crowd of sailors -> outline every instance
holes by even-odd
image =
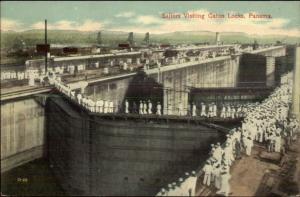
[[[75,95],[75,91],[71,91],[71,88],[61,82],[60,77],[56,77],[54,78],[49,78],[50,84],[55,84],[58,90],[59,90],[78,102],[81,105],[88,110],[92,112],[101,113],[116,113],[122,111],[126,114],[154,115],[161,116],[164,112],[162,104],[158,101],[159,102],[152,102],[150,99],[146,100],[141,100],[137,102],[131,102],[125,98],[124,105],[123,109],[118,102],[110,100],[100,99],[95,100],[80,93],[76,94]],[[245,114],[252,108],[258,105],[258,103],[250,103],[234,105],[232,104],[224,104],[221,110],[218,110],[217,105],[213,102],[207,105],[201,102],[201,110],[199,113],[195,104],[193,103],[190,110],[192,116],[199,116],[209,118],[219,117],[220,118],[231,118],[231,119],[244,117]],[[182,103],[178,103],[177,109],[173,110],[170,108],[165,109],[165,115],[174,115],[185,116],[189,114],[188,110],[184,109]]]
[[[243,121],[241,127],[235,128],[230,131],[224,144],[217,143],[216,145],[212,144],[211,147],[210,157],[206,162],[203,168],[204,175],[203,180],[203,185],[212,186],[218,190],[217,194],[228,196],[230,191],[230,186],[229,181],[231,177],[230,172],[230,168],[235,160],[241,158],[244,154],[250,157],[254,143],[254,142],[259,143],[265,146],[267,151],[272,152],[277,152],[281,154],[284,154],[293,140],[296,140],[297,136],[297,132],[299,132],[299,122],[293,116],[289,117],[289,109],[291,102],[291,92],[292,84],[282,84],[280,87],[275,89],[275,90],[268,98],[258,105],[249,109]]]
[[[76,94],[74,90],[70,90],[72,89],[67,85],[62,82],[60,77],[52,77],[54,78],[49,78],[50,83],[55,85],[55,86],[57,89],[58,90],[70,98],[75,101],[86,109],[91,112],[106,113],[115,113],[115,104],[113,101],[107,100],[98,100],[96,101],[88,97],[87,97],[80,93]]]
[[[242,126],[231,130],[226,136],[226,141],[222,145],[221,143],[211,144],[211,149],[209,158],[206,161],[201,171],[203,176],[200,177],[203,184],[217,190],[216,194],[227,196],[230,194],[230,182],[231,176],[230,167],[233,165],[234,161],[240,159],[244,156],[250,156],[255,142],[264,146],[268,152],[276,152],[282,156],[285,154],[292,142],[296,140],[299,133],[299,122],[293,115],[289,115],[289,108],[291,104],[292,87],[292,83],[287,83],[283,84],[279,87],[266,99],[262,102],[249,107],[242,122]],[[183,188],[174,184],[173,187],[167,189],[163,189],[156,195],[161,196],[178,196],[183,193],[187,197],[191,189],[193,193],[196,185],[194,182],[187,187]],[[291,77],[291,73],[284,76]]]
[[[10,80],[12,79],[17,80],[21,80],[28,79],[30,76],[30,72],[24,71],[4,71],[2,72],[1,73],[1,80]]]
[[[244,117],[244,116],[248,111],[248,110],[257,105],[258,105],[258,101],[257,103],[234,104],[224,104],[220,107],[219,107],[213,102],[206,105],[202,102],[200,108],[200,116],[203,117],[207,117],[209,118],[214,117],[227,118],[231,118],[231,119]],[[197,107],[193,104],[191,108],[192,108],[192,116],[196,116],[197,115],[196,110],[197,112]]]
[[[189,114],[194,117],[197,116],[209,118],[219,117],[220,118],[231,118],[231,119],[244,117],[248,110],[257,105],[258,103],[230,104],[223,104],[222,107],[218,107],[214,102],[207,104],[201,103],[200,110],[198,108],[194,103],[191,104],[190,109],[183,108],[183,103],[179,102],[176,108],[169,106],[165,107],[164,113],[167,115],[174,115],[185,116]],[[155,112],[153,107],[155,103],[150,100],[146,101],[139,101],[138,105],[134,102],[130,102],[127,100],[125,100],[125,113],[151,114],[162,115],[163,113],[163,107],[160,102],[156,102]]]
[[[196,185],[197,179],[196,172],[194,171],[190,172],[192,173],[186,172],[183,177],[180,177],[177,182],[175,182],[168,184],[166,188],[162,188],[156,195],[157,196],[195,196],[195,190],[190,186]]]

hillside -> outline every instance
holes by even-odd
[[[203,31],[179,31],[175,32],[162,34],[150,34],[150,38],[151,42],[158,43],[169,43],[173,44],[178,43],[197,43],[208,42],[213,43],[215,38],[215,32]],[[48,30],[48,42],[54,44],[96,44],[97,32],[86,32],[70,30]],[[292,37],[277,35],[259,36],[261,35],[250,35],[240,32],[220,32],[221,39],[225,44],[238,42],[241,43],[252,43],[256,38],[259,43],[274,43],[278,40],[282,40],[289,44],[296,43],[300,43],[300,37]],[[44,30],[27,30],[29,31],[19,32],[10,31],[8,32],[1,32],[1,48],[11,48],[17,39],[21,39],[25,42],[27,46],[34,46],[39,43],[43,43],[44,39]],[[126,41],[128,36],[128,32],[112,31],[102,31],[102,35],[103,43],[109,45],[115,45],[118,43]],[[144,37],[144,34],[134,33],[134,38],[137,43],[141,43]]]

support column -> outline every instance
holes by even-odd
[[[168,96],[168,90],[164,89],[163,92],[163,113],[164,115],[168,114],[168,98],[169,94]]]
[[[294,73],[293,80],[293,96],[292,111],[295,116],[296,114],[297,119],[300,121],[300,76],[300,47],[297,47],[295,53],[295,61],[293,75]]]
[[[269,87],[273,87],[275,84],[275,57],[269,56],[268,56],[266,60],[266,86]]]

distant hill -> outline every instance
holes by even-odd
[[[206,42],[213,43],[215,39],[215,32],[205,31],[176,31],[176,32],[160,34],[150,34],[150,38],[151,42],[158,43],[168,43],[172,44],[179,43],[201,43]],[[97,32],[85,32],[73,30],[48,30],[48,42],[54,44],[68,44],[72,45],[81,44],[96,44]],[[225,44],[238,42],[241,43],[252,43],[256,39],[260,43],[274,43],[279,40],[289,44],[298,43],[300,42],[300,37],[294,37],[278,35],[269,35],[265,36],[257,35],[250,35],[240,32],[220,32],[221,37],[221,41]],[[21,39],[25,42],[27,46],[34,46],[39,43],[44,43],[44,30],[26,30],[28,31],[19,32],[9,31],[5,32],[1,32],[1,48],[11,48],[13,45],[16,39]],[[125,42],[128,36],[128,32],[114,31],[102,31],[102,39],[104,44],[109,45],[115,45],[118,43]],[[143,41],[145,35],[140,33],[134,33],[134,38],[135,42],[139,44]]]

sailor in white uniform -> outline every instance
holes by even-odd
[[[204,103],[202,101],[201,106],[201,112],[200,116],[204,117],[203,116],[205,117],[206,115],[206,107]]]
[[[80,105],[81,103],[82,95],[81,94],[77,94],[77,100]]]
[[[227,106],[226,114],[226,118],[232,117],[231,116],[231,108],[229,104]]]
[[[220,116],[222,118],[226,118],[226,108],[224,104],[223,104]]]
[[[225,196],[228,196],[230,191],[230,186],[229,181],[231,178],[231,177],[230,173],[229,173],[227,168],[223,168],[222,172],[221,173],[221,187],[219,191],[217,191],[217,194],[221,194]]]
[[[109,113],[113,113],[114,111],[114,103],[115,102],[111,101],[109,103]]]
[[[129,112],[129,104],[128,100],[125,100],[125,113],[128,114]]]
[[[148,100],[148,114],[152,114],[152,104],[150,100]]]
[[[140,100],[139,110],[139,114],[144,114],[144,108],[143,110],[144,104],[143,106],[143,101]]]
[[[157,106],[157,110],[156,114],[160,116],[161,114],[161,107],[162,109],[160,102],[158,102]]]
[[[109,101],[108,100],[104,100],[104,108],[103,112],[106,113],[108,113],[109,107]]]
[[[99,113],[103,113],[103,108],[104,102],[101,98],[100,100],[98,100],[96,104],[97,108],[97,110]]]
[[[212,106],[212,117],[217,117],[217,106],[213,101]]]
[[[212,166],[211,160],[207,160],[202,170],[204,171],[204,175],[203,184],[209,186],[210,186],[211,181],[212,169],[213,169]]]
[[[192,115],[193,117],[197,115],[196,112],[197,108],[196,110],[196,106],[195,103],[192,103]]]
[[[147,104],[145,100],[143,103],[143,111],[144,109],[143,114],[148,114],[147,108]]]

